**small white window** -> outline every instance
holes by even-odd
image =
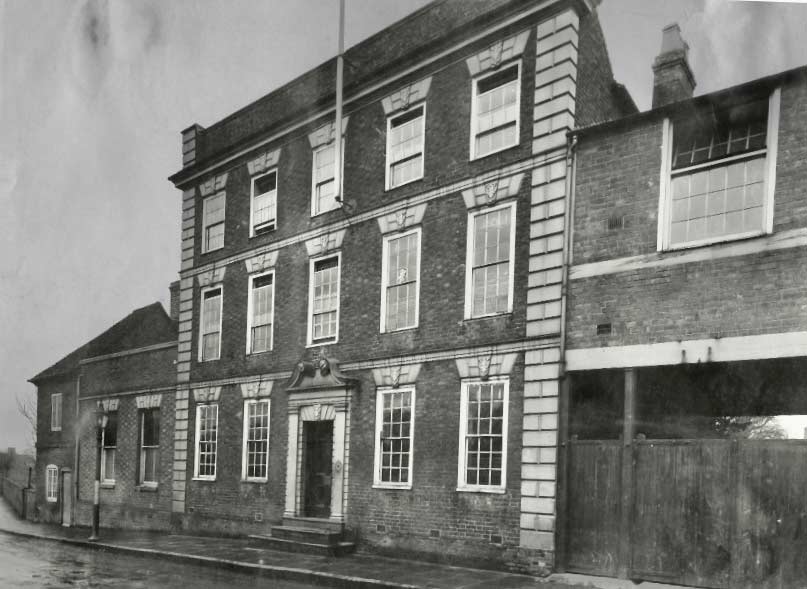
[[[203,231],[202,252],[204,253],[223,248],[224,244],[225,218],[225,193],[222,192],[215,195],[205,198],[203,202]]]
[[[418,323],[419,300],[420,240],[420,228],[405,233],[386,236],[383,242],[381,321],[381,332],[387,332],[416,327]]]
[[[310,272],[309,305],[309,344],[333,343],[337,341],[338,335],[340,284],[340,255],[336,254],[323,258],[311,260]]]
[[[508,400],[508,380],[491,380],[489,381],[463,382],[461,396],[458,485],[458,490],[502,492],[505,488],[506,478]]]
[[[516,207],[514,202],[505,205],[470,213],[468,225],[468,241],[466,291],[466,318],[473,318],[511,312],[512,308],[514,280],[513,266],[515,254],[515,233]]]
[[[55,465],[49,465],[46,467],[45,488],[46,502],[56,502],[58,499],[58,474],[59,468]]]
[[[242,479],[249,481],[256,481],[263,482],[268,480],[268,455],[270,403],[268,399],[246,400],[244,406],[244,435],[242,470]]]
[[[379,389],[376,402],[376,438],[374,480],[376,486],[396,488],[412,488],[412,457],[413,451],[415,390],[411,387],[395,389]]]
[[[338,208],[342,205],[335,197],[335,167],[334,162],[335,156],[334,141],[313,150],[312,197],[311,215],[315,216]],[[340,176],[343,187],[344,171],[344,153],[345,143],[343,138],[342,145],[342,172]]]
[[[160,408],[155,408],[140,410],[140,441],[139,484],[146,486],[154,486],[158,485],[159,467],[160,421]]]
[[[265,174],[252,178],[251,201],[251,213],[250,236],[258,235],[276,229],[277,188],[277,170],[273,170]]]
[[[471,127],[471,159],[480,158],[519,144],[520,94],[520,61],[492,73],[473,80]]]
[[[773,201],[780,93],[777,88],[769,97],[723,108],[717,106],[688,114],[686,118],[665,122],[664,133],[665,156],[663,161],[662,184],[659,249],[676,249],[760,235],[772,231]]]
[[[215,480],[216,474],[217,443],[218,409],[218,404],[197,405],[196,418],[196,441],[195,464],[195,477],[200,479]]]
[[[251,276],[249,280],[248,313],[247,353],[258,353],[272,350],[272,332],[274,309],[274,274],[270,272],[262,274]]]
[[[51,394],[51,431],[61,431],[62,427],[62,393]]]
[[[202,289],[201,300],[199,354],[199,361],[217,360],[220,356],[222,313],[222,286]]]
[[[387,190],[423,178],[424,172],[425,105],[422,104],[403,113],[388,118],[387,139],[387,165],[386,184]]]
[[[115,483],[116,473],[117,438],[118,426],[118,415],[117,411],[110,411],[107,415],[107,421],[106,426],[102,432],[102,450],[101,473],[101,480],[106,483],[111,484]]]

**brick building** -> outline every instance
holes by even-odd
[[[96,408],[100,402],[108,417],[103,440],[101,498],[104,508],[104,525],[168,527],[168,517],[155,518],[170,513],[170,463],[174,410],[173,402],[176,373],[177,324],[157,302],[137,310],[29,381],[37,386],[37,419],[36,494],[37,516],[42,521],[87,525],[91,518],[96,461]]]
[[[566,366],[570,380],[561,423],[563,445],[560,510],[567,515],[559,532],[560,561],[569,570],[714,587],[796,587],[807,577],[803,556],[807,543],[804,462],[807,450],[802,434],[807,418],[807,228],[805,116],[807,112],[807,68],[800,68],[692,99],[695,78],[687,62],[687,48],[676,25],[665,29],[662,51],[655,63],[654,109],[618,120],[575,130],[575,176],[566,332]]]
[[[613,119],[636,111],[624,88],[614,82],[593,1],[478,1],[442,0],[431,4],[347,51],[342,138],[335,137],[335,60],[329,61],[207,128],[195,124],[183,132],[183,168],[170,179],[182,192],[182,255],[171,507],[176,525],[188,529],[272,535],[278,544],[319,527],[371,550],[540,571],[553,566],[554,548],[565,200],[569,182],[566,133],[573,127]],[[336,141],[344,147],[342,200],[334,199]]]

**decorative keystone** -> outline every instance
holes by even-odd
[[[516,175],[504,178],[494,177],[489,177],[475,180],[475,186],[467,190],[463,191],[463,198],[467,208],[470,209],[483,206],[489,206],[506,199],[514,197],[518,194],[524,173],[521,173]]]
[[[425,213],[427,202],[422,204],[405,208],[378,218],[377,220],[382,234],[403,230],[421,223]]]
[[[257,175],[277,166],[281,149],[270,151],[268,151],[253,159],[247,162],[248,171],[251,176]]]
[[[425,100],[429,91],[431,82],[431,76],[405,87],[398,91],[382,99],[382,105],[387,116],[395,112],[408,109],[411,105]]]
[[[471,75],[474,76],[489,70],[497,69],[502,63],[522,55],[526,46],[531,31],[527,30],[512,37],[498,41],[485,50],[471,57],[466,60]]]

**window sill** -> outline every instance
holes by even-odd
[[[396,334],[409,332],[417,330],[419,327],[419,325],[414,325],[414,326],[396,329],[394,330],[389,330],[385,329],[385,330],[378,332],[382,335],[392,335]]]
[[[202,251],[200,252],[202,256],[203,255],[216,252],[224,249],[224,245],[220,246],[220,247],[208,250]]]
[[[257,231],[253,230],[250,235],[248,239],[252,239],[269,235],[277,231],[277,226],[272,226],[272,227]]]
[[[338,339],[339,338],[331,340],[323,341],[311,342],[306,345],[306,348],[311,348],[324,346],[331,345],[338,343]]]
[[[497,487],[493,488],[481,487],[457,487],[456,490],[458,492],[475,493],[492,494],[505,494],[507,489]]]
[[[269,350],[253,352],[247,352],[246,355],[248,357],[254,357],[272,353],[273,349],[270,348]]]
[[[242,478],[240,482],[246,484],[267,484],[268,482],[268,478],[264,479],[246,479]]]
[[[100,484],[100,488],[105,489],[114,489],[115,487],[115,482],[114,480],[110,480],[108,481],[102,481]]]
[[[53,504],[57,503],[57,499],[55,498],[46,498],[46,502],[52,504]]]
[[[487,314],[478,316],[466,317],[462,320],[465,322],[469,322],[482,320],[500,317],[505,317],[512,318],[513,314],[513,310],[507,310],[509,311]]]
[[[204,482],[215,482],[217,478],[213,477],[192,477],[191,481]]]
[[[756,231],[712,238],[666,246],[659,253],[671,253],[703,247],[718,245],[729,244],[735,242],[750,240],[768,235],[770,234],[764,230]]]
[[[372,486],[373,489],[388,490],[412,490],[412,484],[402,485],[395,485],[379,483],[374,483]]]
[[[391,186],[385,186],[385,192],[391,192],[396,190],[402,187],[407,186],[416,182],[424,180],[425,175],[421,175],[420,177],[414,178],[406,182],[397,185]]]
[[[139,492],[158,492],[158,484],[156,483],[151,484],[147,483],[142,483],[134,488]]]
[[[197,363],[201,364],[204,363],[208,363],[218,361],[222,358],[219,357],[217,358],[203,359],[199,359],[198,358]]]

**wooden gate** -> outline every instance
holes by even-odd
[[[567,446],[566,568],[571,571],[613,576],[624,570],[629,578],[660,581],[702,587],[764,589],[807,588],[807,441],[699,440],[641,440],[625,446],[619,441],[572,441]]]

